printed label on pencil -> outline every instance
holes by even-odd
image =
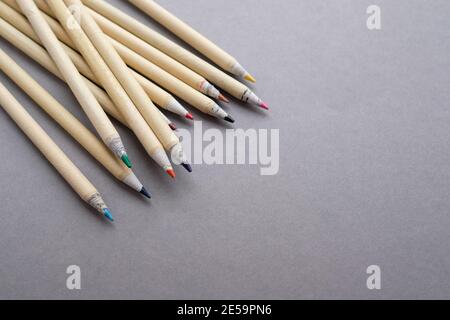
[[[80,6],[76,5],[69,5],[68,8],[71,14],[70,18],[67,21],[67,28],[72,29],[80,29],[81,21],[81,10]]]

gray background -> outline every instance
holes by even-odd
[[[1,161],[0,268],[0,298],[83,298],[213,299],[386,298],[450,298],[449,218],[450,152],[449,72],[450,68],[449,1],[251,0],[202,0],[190,1],[160,0],[163,4],[237,57],[257,78],[256,92],[270,104],[272,111],[267,114],[235,102],[226,107],[237,120],[236,128],[280,128],[280,173],[270,177],[260,176],[258,166],[195,166],[191,176],[178,168],[178,180],[174,183],[161,173],[126,129],[119,127],[135,165],[135,171],[153,193],[154,199],[147,201],[116,181],[1,74],[0,78],[99,189],[115,214],[117,222],[113,225],[96,216],[88,206],[84,205],[4,113],[0,112]],[[88,123],[68,89],[1,39],[0,45],[84,122]],[[80,265],[82,273],[82,291],[68,291],[65,286],[67,265]],[[377,3],[382,9],[382,31],[369,31],[366,27],[366,7]],[[366,289],[366,267],[373,264],[380,265],[382,272],[382,290]],[[111,1],[150,26],[155,24],[123,0]],[[229,126],[194,112],[205,128]],[[192,128],[191,123],[172,116],[179,127]]]

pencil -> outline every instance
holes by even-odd
[[[256,105],[267,110],[268,106],[251,90],[246,86],[229,75],[170,40],[113,6],[102,0],[84,0],[85,5],[141,39],[151,45],[178,61],[230,94],[237,99],[244,102]],[[137,52],[139,45],[134,38],[126,37],[118,33],[116,29],[109,29],[102,25],[102,21],[98,18],[97,21],[103,29],[106,34]],[[42,0],[36,0],[43,8]]]
[[[1,18],[0,19],[0,36],[9,42],[58,78],[64,82],[64,79],[46,51],[31,39],[27,37]],[[89,80],[83,77],[83,79],[94,94],[105,111],[125,126],[129,127],[128,125],[123,117],[106,93],[100,88]],[[85,64],[82,58],[72,50],[73,54],[71,57],[75,62],[80,60]],[[164,115],[160,113],[170,127],[175,130],[176,126]],[[93,78],[95,78],[89,68],[85,65],[87,75]],[[2,4],[0,1],[0,17],[4,11],[2,11]],[[16,25],[20,20],[15,20]]]
[[[170,12],[152,0],[127,0],[173,33],[226,71],[253,83],[257,81],[241,66],[241,65],[235,58],[201,34]],[[87,2],[91,0],[86,0]]]
[[[50,57],[47,57],[47,52],[33,42],[40,44],[41,42],[26,18],[16,10],[21,10],[13,0],[0,1],[0,17],[6,20],[10,25],[6,25],[3,20],[4,30],[0,30],[6,39],[40,64],[46,69],[62,80],[64,80],[57,71],[55,74],[55,67]],[[128,126],[120,113],[104,91],[91,82],[99,83],[99,82],[81,56],[64,43],[69,43],[74,46],[70,39],[57,21],[42,12],[58,39],[64,39],[61,44],[81,74],[90,80],[84,79],[90,89],[100,104],[106,112],[124,125]],[[193,119],[189,112],[185,109],[169,94],[139,74],[133,71],[135,76],[150,96],[156,98],[155,102],[166,110],[176,113],[186,118]],[[169,126],[172,128],[176,126],[170,120],[161,113]],[[31,39],[28,39],[19,33],[18,39],[13,36],[18,30]]]
[[[230,122],[234,121],[231,115],[226,112],[212,100],[189,86],[180,80],[151,62],[145,59],[138,54],[111,38],[109,40],[119,54],[128,64],[131,68],[141,73],[141,75],[133,71],[135,73],[135,77],[144,88],[149,84],[142,75],[144,75],[161,86],[201,111],[221,119],[224,119]],[[192,115],[189,113],[184,116],[192,120]],[[58,35],[59,31],[54,33]]]
[[[45,50],[32,40],[24,35],[1,18],[0,19],[0,36],[9,42],[58,78],[64,81],[64,79],[58,69]],[[106,112],[127,127],[129,126],[117,108],[104,91],[87,79],[83,77],[83,79],[94,94]],[[168,125],[175,130],[176,126],[161,113],[160,113]],[[92,75],[90,70],[87,66],[88,71],[86,73]],[[0,10],[0,16],[3,12]],[[78,59],[83,60],[79,56]],[[1,3],[0,1],[0,9],[1,9]]]
[[[208,96],[226,102],[230,102],[216,88],[203,77],[198,74],[164,53],[148,44],[124,29],[92,10],[88,8],[89,13],[92,15],[104,32],[109,34],[113,33],[120,36],[120,38],[132,38],[134,46],[133,45],[133,50],[162,69],[168,72],[188,85]],[[126,57],[121,56],[127,64],[128,64]]]
[[[114,127],[104,111],[84,81],[82,77],[67,55],[33,1],[25,0],[17,0],[18,5],[21,7],[22,11],[27,17],[34,30],[40,39],[55,63],[86,114],[105,144],[112,150],[114,154],[124,162],[129,167],[131,167],[131,163],[121,139],[117,131]]]
[[[132,50],[111,38],[110,40],[114,47],[121,56],[124,57],[130,67],[136,70],[170,92],[177,96],[202,112],[223,120],[234,123],[234,119],[232,117],[210,98],[202,94],[170,74],[144,58]]]
[[[53,166],[63,177],[67,182],[82,199],[111,221],[114,221],[111,213],[97,190],[92,184],[56,144],[13,96],[4,85],[0,83],[0,104],[3,108],[17,125],[41,152]]]
[[[174,172],[170,162],[160,142],[141,115],[129,97],[96,49],[74,18],[71,13],[62,0],[53,0],[48,2],[50,7],[71,39],[77,47],[97,79],[106,91],[127,122],[134,133],[152,159],[156,161],[170,176],[174,176]]]
[[[195,89],[215,99],[219,99],[225,102],[229,101],[210,83],[206,79],[177,61],[158,50],[148,45],[144,42],[140,42],[143,46],[142,53],[148,59],[162,68],[166,70]],[[53,16],[52,12],[48,6],[44,1],[38,0],[36,2],[38,7],[48,15]],[[121,31],[129,33],[106,19],[106,25],[113,28],[119,28],[119,32]],[[14,7],[15,0],[4,0],[10,6]],[[104,18],[100,16],[96,18]]]
[[[152,100],[161,108],[185,118],[193,120],[193,116],[170,94],[153,83],[135,71],[130,69],[135,77]],[[85,62],[77,53],[70,49],[76,49],[76,47],[59,23],[53,18],[54,14],[51,12],[52,17],[45,12],[40,11],[59,40],[64,44],[63,47],[81,74],[87,77],[92,81],[99,84],[95,77],[89,78],[93,75]],[[23,33],[39,44],[40,40],[35,34],[28,20],[24,19],[21,13],[21,9],[14,0],[0,0],[0,16]],[[45,4],[44,10],[50,11],[50,8]],[[173,126],[172,121],[168,121],[169,126]],[[43,6],[43,4],[38,3],[38,5]],[[94,95],[98,98],[94,91]],[[101,100],[99,101],[102,106]]]
[[[51,73],[63,81],[65,81],[55,64],[44,48],[43,48],[31,39],[20,32],[15,28],[0,17],[0,36],[6,40]],[[86,83],[104,109],[109,114],[125,126],[129,125],[125,121],[120,113],[104,91],[86,78],[82,78]],[[4,11],[0,10],[1,16]],[[0,9],[2,9],[1,5],[0,1]]]
[[[113,6],[101,0],[96,0],[85,4],[90,8],[89,12],[93,10],[114,22],[121,27],[127,30],[128,34],[133,34],[183,64],[204,77],[208,80],[217,85],[237,99],[243,102],[256,105],[264,109],[268,110],[268,105],[264,102],[251,90],[246,86],[224,72],[198,57],[182,47],[159,34]],[[130,37],[123,33],[118,31],[118,28],[109,28],[110,23],[106,23],[107,19],[101,19],[98,14],[92,16],[107,35],[137,52],[142,48],[142,43],[137,42],[135,37]],[[34,0],[40,9],[51,15],[51,11],[43,0]],[[14,0],[3,0],[9,2]]]
[[[180,164],[190,172],[193,170],[188,162],[179,139],[167,125],[148,96],[129,70],[127,66],[115,49],[105,36],[94,20],[84,8],[83,4],[78,0],[67,0],[66,4],[73,6],[78,6],[81,14],[81,26],[120,83],[152,129],[162,144],[165,149],[171,156],[172,161],[177,164]]]
[[[19,87],[26,93],[56,122],[68,133],[89,153],[101,164],[116,178],[120,181],[149,198],[151,197],[146,189],[132,171],[114,156],[104,144],[75,117],[51,95],[9,56],[5,52],[0,49],[0,69]]]

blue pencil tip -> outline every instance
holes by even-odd
[[[114,219],[110,211],[108,210],[110,209],[105,208],[103,209],[104,215],[105,217],[112,222],[114,221]]]
[[[142,187],[141,191],[139,192],[145,196],[150,199],[151,198],[151,194],[144,188],[146,187]]]

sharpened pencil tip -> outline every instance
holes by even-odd
[[[194,120],[194,118],[192,114],[191,113],[187,113],[185,116],[185,118],[192,120]]]
[[[104,214],[105,217],[112,222],[114,221],[114,219],[111,213],[108,208],[104,208],[103,210]]]
[[[262,102],[261,101],[260,107],[266,110],[269,110],[269,108],[267,104],[268,103]]]
[[[123,154],[125,155],[122,155],[121,159],[125,165],[129,168],[133,167],[132,166],[132,164],[127,154]]]
[[[188,163],[181,163],[181,164],[190,174],[192,171],[192,166]]]
[[[151,199],[151,194],[147,191],[145,187],[141,187],[143,188],[140,190],[140,193],[147,197],[147,198]]]
[[[244,76],[244,79],[250,82],[255,83],[256,83],[256,79],[251,75],[248,73]]]
[[[220,94],[218,98],[219,98],[219,100],[224,102],[229,103],[229,100],[222,94]]]
[[[173,123],[169,123],[169,127],[174,131],[177,130],[177,126]]]
[[[166,173],[170,176],[175,179],[176,177],[176,175],[173,169],[170,169],[166,170]]]
[[[225,117],[224,120],[231,123],[233,123],[236,121],[229,115]]]

